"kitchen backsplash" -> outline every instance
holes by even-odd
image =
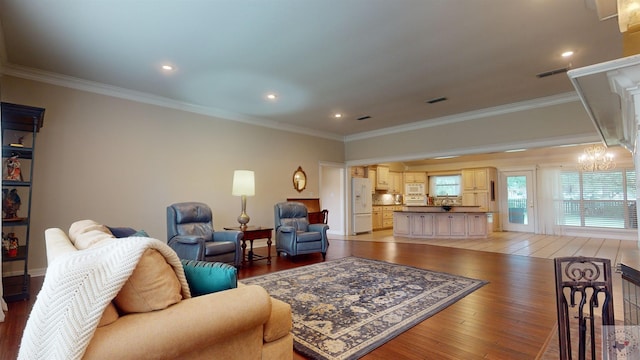
[[[403,204],[403,199],[402,195],[398,194],[372,194],[372,204],[375,205],[399,205]]]

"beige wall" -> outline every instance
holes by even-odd
[[[569,139],[590,137],[594,141],[598,140],[596,130],[580,102],[576,100],[572,102],[481,118],[455,123],[446,124],[364,139],[353,140],[346,142],[346,159],[353,164],[363,164],[385,162],[380,160],[394,161],[426,158],[444,155],[478,153],[496,149],[502,146],[513,146],[519,144],[531,144],[558,145]],[[559,139],[556,144],[549,143],[554,139]]]
[[[235,169],[250,169],[256,172],[256,196],[247,199],[247,211],[251,218],[250,224],[273,226],[273,204],[289,197],[317,197],[319,193],[319,162],[343,163],[344,150],[342,142],[302,135],[151,105],[6,76],[1,79],[3,101],[46,108],[44,125],[37,139],[33,185],[31,243],[29,268],[38,270],[47,266],[42,234],[47,227],[59,227],[66,230],[73,221],[90,218],[111,226],[128,226],[145,230],[152,236],[162,240],[166,238],[165,208],[169,204],[182,201],[203,201],[213,208],[215,229],[237,224],[236,218],[240,213],[240,199],[231,195],[232,176]],[[302,166],[308,177],[308,188],[300,194],[293,189],[291,177],[297,166]]]

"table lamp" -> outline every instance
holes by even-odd
[[[241,227],[246,227],[250,219],[246,212],[246,196],[255,196],[255,190],[254,171],[246,170],[235,170],[233,179],[232,196],[241,196],[241,203],[242,211],[240,215],[237,219]]]

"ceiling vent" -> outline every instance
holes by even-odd
[[[437,97],[439,98],[434,98],[430,100],[426,101],[426,103],[430,104],[434,104],[440,102],[445,101],[448,99],[445,97]]]
[[[372,117],[370,116],[360,116],[362,117],[358,117],[357,120],[361,120],[359,121],[369,119]]]
[[[564,67],[566,68],[561,68],[545,72],[540,73],[536,75],[536,77],[541,78],[542,78],[554,75],[565,73],[570,70],[570,67]]]

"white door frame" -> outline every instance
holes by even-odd
[[[341,163],[327,162],[319,162],[319,197],[322,208],[329,210],[328,218],[330,227],[327,233],[337,235],[346,235],[347,233],[345,220],[346,216],[345,199],[347,198],[345,189],[346,175],[345,165]]]
[[[503,231],[511,231],[535,233],[537,226],[536,210],[537,206],[536,199],[536,173],[535,169],[528,168],[530,169],[516,169],[502,170],[500,173],[500,191],[501,227]],[[508,196],[507,185],[507,176],[526,176],[527,186],[527,214],[528,224],[517,224],[509,222],[509,210],[507,200]]]

